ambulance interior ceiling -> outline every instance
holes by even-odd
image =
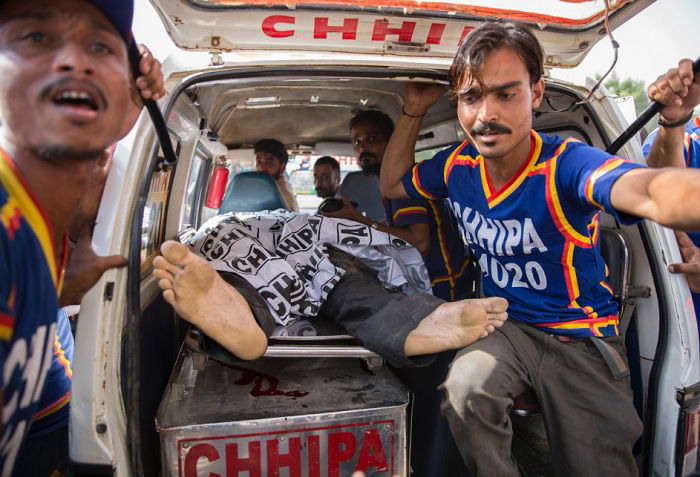
[[[208,123],[209,129],[219,135],[221,141],[230,149],[249,147],[263,137],[273,137],[288,145],[312,146],[321,141],[348,142],[348,124],[353,115],[364,109],[377,109],[388,114],[397,122],[401,112],[404,81],[383,78],[313,77],[276,77],[272,78],[248,78],[196,84],[187,89],[186,93],[193,100]],[[575,136],[595,144],[599,142],[592,124],[584,118],[585,112],[579,107],[574,112],[558,113],[552,111],[564,108],[580,98],[573,96],[571,90],[558,86],[548,90],[549,101],[544,101],[535,116],[535,127],[541,124],[550,131],[558,126],[566,130],[579,129],[585,132]],[[446,94],[428,113],[423,122],[424,132],[432,126],[449,126],[450,134],[436,133],[433,141],[420,141],[418,146],[442,145],[463,139],[457,123],[455,102]]]

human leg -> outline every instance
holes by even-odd
[[[154,274],[159,280],[164,299],[174,307],[178,314],[198,327],[205,333],[241,359],[255,359],[265,351],[267,344],[267,337],[257,322],[245,298],[233,287],[226,283],[208,262],[191,252],[185,245],[172,241],[167,241],[161,245],[162,255],[154,259]]]
[[[475,476],[518,476],[518,471],[511,454],[512,428],[509,413],[514,398],[529,387],[529,375],[537,371],[539,360],[539,353],[533,341],[511,322],[507,322],[486,339],[480,340],[458,352],[450,367],[447,378],[441,387],[444,395],[442,409],[466,465]]]
[[[407,296],[400,293],[389,293],[377,279],[373,271],[358,259],[331,247],[329,253],[332,262],[346,272],[331,292],[320,311],[320,315],[333,320],[362,342],[364,346],[376,352],[398,366],[409,366],[417,364],[420,360],[407,358],[454,349],[458,349],[494,331],[507,317],[506,310],[507,302],[499,298],[494,298],[447,303],[431,295],[421,294]]]
[[[524,331],[540,342],[543,353],[541,373],[535,377],[533,385],[543,410],[554,470],[557,475],[584,476],[637,476],[637,469],[632,453],[633,445],[642,433],[642,425],[633,404],[630,378],[615,380],[606,363],[590,339],[562,342],[555,337],[534,329]],[[611,337],[604,340],[624,356],[623,337]]]

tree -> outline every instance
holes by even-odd
[[[629,78],[621,80],[615,72],[613,72],[609,79],[604,84],[607,89],[616,95],[621,96],[633,96],[635,103],[635,109],[638,116],[649,104],[646,89],[643,81]],[[597,73],[596,77],[599,79],[601,75]]]
[[[648,98],[644,81],[628,78],[621,80],[615,71],[604,83],[604,86],[612,93],[620,97],[633,96],[634,100],[636,115],[638,116],[650,103]],[[654,123],[650,123],[646,124],[647,132],[656,127]],[[596,79],[600,79],[601,74],[596,74]]]

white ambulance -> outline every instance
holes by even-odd
[[[458,44],[474,28],[487,19],[513,19],[531,26],[546,50],[546,99],[533,115],[537,131],[577,138],[604,150],[628,125],[614,99],[601,87],[584,103],[591,87],[568,83],[550,76],[552,67],[576,67],[598,41],[608,41],[608,33],[649,5],[653,0],[554,0],[531,2],[508,0],[373,0],[341,1],[151,0],[174,42],[183,49],[210,52],[205,61],[183,67],[166,64],[169,95],[160,102],[177,162],[164,161],[152,122],[145,113],[128,137],[119,143],[97,222],[93,244],[99,254],[121,254],[129,258],[129,268],[108,271],[82,302],[76,343],[71,414],[71,456],[77,475],[167,476],[348,476],[357,468],[371,475],[407,475],[410,444],[406,421],[410,413],[407,394],[378,357],[341,333],[306,322],[276,333],[264,358],[251,363],[236,362],[177,317],[163,300],[150,266],[160,243],[189,226],[196,228],[219,211],[221,199],[262,200],[264,193],[225,192],[231,178],[253,168],[252,144],[265,136],[281,140],[290,150],[313,156],[354,156],[348,141],[348,121],[357,110],[377,108],[395,118],[401,113],[403,85],[409,81],[444,82]],[[700,411],[700,356],[696,321],[686,280],[668,273],[667,265],[681,260],[672,231],[648,221],[625,227],[603,214],[606,256],[617,298],[623,308],[636,407],[644,422],[644,436],[635,448],[641,475],[696,476]],[[445,96],[427,113],[417,146],[417,157],[428,157],[435,151],[464,139],[453,100]],[[640,138],[635,134],[619,153],[642,164]]]

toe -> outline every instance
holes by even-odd
[[[156,268],[153,273],[154,277],[158,278],[159,279],[166,279],[171,281],[171,283],[174,279],[174,274],[172,273],[168,270],[161,268]]]
[[[508,319],[508,314],[507,312],[503,312],[501,313],[489,313],[487,314],[487,318],[489,322],[497,322],[497,321],[502,323]]]
[[[175,307],[176,305],[175,295],[172,289],[168,289],[164,290],[162,295],[166,302],[170,304],[171,306]]]
[[[491,297],[483,299],[483,304],[486,309],[489,313],[502,313],[506,311],[508,307],[508,302],[505,298],[497,297]]]
[[[172,281],[166,278],[161,278],[158,282],[159,287],[163,290],[165,291],[170,290],[171,292],[174,287]]]
[[[184,267],[196,256],[190,252],[186,246],[178,242],[171,240],[164,242],[161,246],[161,252],[164,258],[175,265]]]
[[[175,275],[181,268],[171,263],[165,258],[162,256],[156,256],[153,262],[154,269],[154,273],[159,271],[159,270],[170,274]]]

